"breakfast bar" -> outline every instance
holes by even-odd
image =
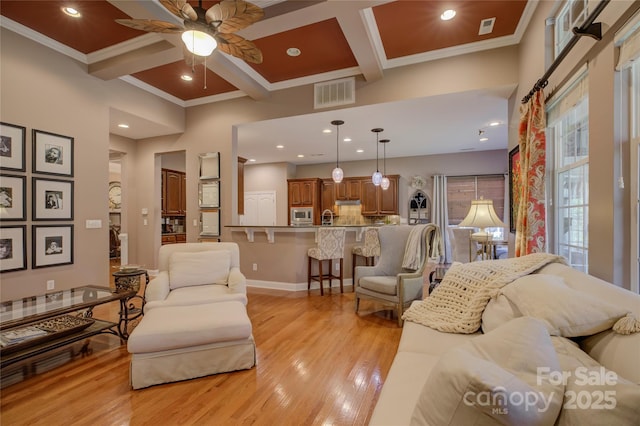
[[[243,255],[241,259],[241,269],[246,276],[249,284],[253,287],[275,288],[286,290],[307,290],[307,250],[317,245],[317,230],[322,227],[317,225],[301,226],[264,226],[232,225],[226,227],[231,230],[231,240],[238,244]],[[370,225],[344,225],[346,232],[344,250],[343,272],[346,286],[350,284],[352,267],[352,248],[363,243],[365,229]],[[317,283],[312,283],[312,288],[317,287]],[[334,286],[338,281],[334,280]]]

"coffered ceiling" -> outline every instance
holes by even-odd
[[[254,42],[264,55],[261,64],[250,64],[216,50],[207,61],[206,76],[204,66],[189,67],[183,57],[183,45],[179,35],[151,33],[135,30],[116,23],[116,19],[154,19],[179,24],[183,23],[156,0],[49,0],[45,1],[1,0],[2,26],[48,46],[87,65],[89,74],[105,80],[119,78],[185,107],[243,96],[258,100],[267,98],[272,91],[350,76],[362,76],[367,82],[384,78],[384,70],[470,52],[517,44],[535,7],[534,1],[432,0],[397,1],[379,0],[256,0],[252,2],[265,10],[264,19],[236,33]],[[491,33],[479,35],[482,21],[495,17]],[[64,6],[72,6],[81,13],[81,18],[72,18],[61,12]],[[456,9],[457,16],[449,21],[440,20],[441,13],[448,8]],[[114,127],[113,132],[137,139],[149,136],[143,132],[126,134]],[[488,109],[503,109],[504,116],[481,120],[506,120],[506,107],[489,104]],[[289,56],[286,51],[291,48],[300,49],[300,56]],[[202,1],[202,7],[207,10],[216,1]],[[499,147],[506,148],[506,130]],[[180,78],[185,74],[193,77],[190,82]],[[475,118],[472,125],[477,128],[481,123]],[[362,125],[365,130],[373,126],[370,122]],[[189,1],[190,5],[197,6],[198,1]],[[496,101],[506,103],[504,98]]]

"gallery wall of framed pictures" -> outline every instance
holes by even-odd
[[[31,168],[27,170],[27,127],[1,121],[0,126],[0,273],[24,270],[28,269],[30,260],[32,269],[73,264],[74,242],[74,138],[38,129],[31,129]]]
[[[221,231],[220,228],[220,152],[211,152],[199,154],[199,192],[198,196],[200,217],[200,230],[199,237],[201,240],[214,239],[220,240]]]

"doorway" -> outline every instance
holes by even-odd
[[[120,266],[121,258],[121,247],[119,235],[122,231],[122,206],[123,201],[122,192],[122,153],[115,151],[109,151],[109,185],[108,190],[109,212],[109,222],[108,226],[109,240],[109,252],[110,274]]]

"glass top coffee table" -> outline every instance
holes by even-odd
[[[133,290],[114,292],[109,287],[85,286],[0,303],[0,341],[2,345],[1,360],[2,367],[94,335],[105,332],[119,336],[124,342],[129,338],[128,328],[129,322],[143,316],[144,299]],[[118,323],[93,318],[93,307],[115,301],[120,303],[119,319]],[[136,299],[139,303],[137,308],[133,303]]]

